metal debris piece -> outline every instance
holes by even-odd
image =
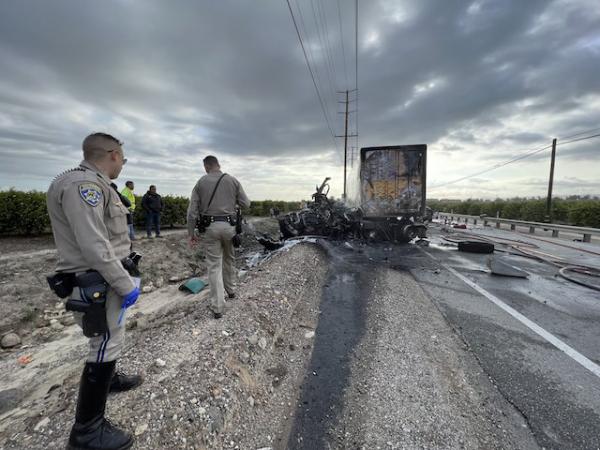
[[[488,266],[490,269],[492,274],[502,276],[524,278],[528,278],[528,273],[518,268],[513,266],[507,262],[504,258],[498,257],[490,257],[488,260]]]
[[[260,244],[264,246],[266,250],[270,251],[278,249],[282,247],[283,247],[284,243],[283,241],[277,241],[268,237],[269,236],[263,235],[262,237],[258,237],[257,239]]]

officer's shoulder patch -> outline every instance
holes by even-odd
[[[83,183],[78,186],[80,195],[84,202],[93,207],[95,207],[101,202],[103,197],[103,193],[100,187],[94,183]]]

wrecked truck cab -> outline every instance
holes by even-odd
[[[359,212],[346,206],[343,202],[332,200],[327,197],[329,190],[328,182],[331,178],[325,178],[322,184],[316,187],[316,191],[312,196],[312,201],[302,210],[288,213],[278,218],[280,231],[282,238],[287,239],[298,236],[314,235],[328,237],[336,239],[349,237],[353,235],[358,235],[360,227],[359,222],[361,216]]]

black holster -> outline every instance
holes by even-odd
[[[198,231],[200,234],[204,233],[211,223],[211,216],[204,215],[200,215],[196,221],[196,227]]]
[[[71,294],[76,282],[75,279],[75,274],[71,273],[61,273],[59,272],[46,277],[48,284],[51,290],[60,298],[66,298]]]
[[[241,239],[242,227],[242,216],[241,211],[238,207],[236,210],[236,216],[234,222],[231,224],[235,226],[235,230],[236,234],[233,236],[232,240],[232,244],[234,248],[238,248],[240,247],[242,243]]]
[[[76,284],[80,289],[82,300],[70,299],[66,302],[66,310],[83,313],[82,324],[83,334],[87,337],[95,337],[100,336],[108,331],[108,325],[106,315],[106,301],[108,288],[108,284],[100,274],[96,271],[89,271],[75,276]]]

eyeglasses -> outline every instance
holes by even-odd
[[[122,158],[122,162],[124,166],[127,163],[128,159],[126,158],[124,158],[122,151],[119,151],[121,149],[110,149],[112,150],[107,150],[107,153],[111,153],[117,151],[118,151],[121,156]]]

